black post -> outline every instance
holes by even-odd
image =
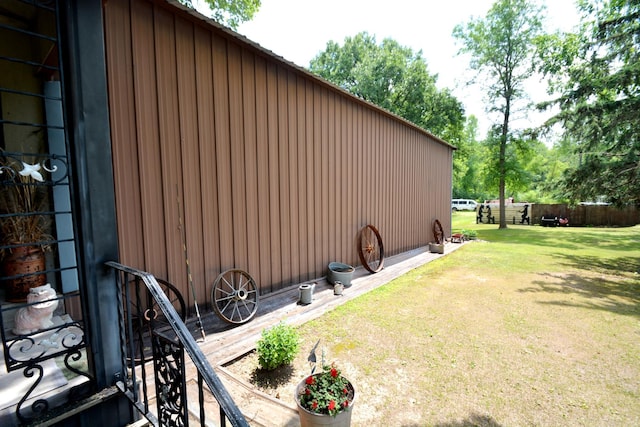
[[[105,261],[118,259],[118,246],[109,121],[104,38],[102,0],[71,0],[60,2],[63,61],[65,68],[65,80],[66,106],[71,157],[74,172],[73,187],[75,195],[75,215],[78,231],[80,278],[87,337],[91,351],[90,359],[95,371],[97,386],[100,389],[114,385],[123,370],[120,352],[116,288],[112,271],[104,266]],[[124,425],[132,419],[127,398],[114,398],[79,415],[79,425],[93,426]]]

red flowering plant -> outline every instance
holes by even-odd
[[[335,415],[349,408],[354,398],[354,390],[352,385],[346,378],[341,375],[341,372],[334,363],[330,365],[323,365],[323,370],[319,373],[313,374],[307,377],[304,383],[304,387],[299,388],[299,401],[301,406],[305,409],[311,412],[321,414]]]

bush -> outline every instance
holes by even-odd
[[[477,232],[476,230],[472,230],[464,229],[466,230],[462,230],[462,232],[466,240],[475,240],[477,237]]]
[[[262,369],[267,370],[273,370],[281,366],[289,364],[293,361],[298,351],[299,343],[299,336],[296,330],[291,326],[281,323],[271,328],[263,330],[261,339],[257,342],[257,351],[259,364]]]

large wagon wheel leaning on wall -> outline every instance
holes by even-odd
[[[444,231],[442,226],[439,220],[435,218],[433,225],[433,232],[435,240],[437,244],[440,244],[444,242]]]
[[[383,268],[384,258],[384,251],[382,239],[378,230],[372,225],[367,225],[359,231],[357,241],[357,247],[359,258],[365,269],[374,274]]]
[[[150,361],[152,357],[151,335],[152,330],[163,330],[171,328],[170,323],[166,317],[155,299],[144,286],[143,294],[132,300],[130,307],[132,319],[132,336],[130,338],[133,345],[133,358],[136,363]],[[179,290],[172,284],[162,279],[156,278],[156,280],[181,319],[186,322],[187,312],[185,302]],[[131,360],[129,342],[127,338],[127,360]]]
[[[211,293],[211,298],[212,304],[216,312],[224,321],[234,324],[242,324],[252,319],[257,311],[259,295],[257,285],[253,278],[246,272],[240,269],[229,269],[218,276],[214,283]]]

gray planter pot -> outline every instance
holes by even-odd
[[[341,282],[345,287],[350,287],[353,274],[354,270],[355,270],[353,266],[347,264],[336,262],[331,262],[328,267],[327,281],[333,285],[337,282]]]
[[[429,243],[429,251],[432,253],[444,254],[444,245],[442,242],[441,244],[435,243]]]

